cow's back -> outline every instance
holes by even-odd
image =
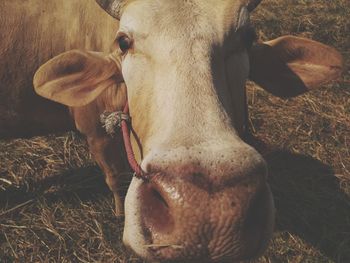
[[[0,103],[0,137],[27,136],[49,132],[66,130],[70,128],[71,124],[67,109],[52,102],[47,101],[35,95],[32,85],[33,76],[38,67],[54,56],[65,51],[75,48],[107,52],[110,48],[117,29],[118,23],[101,10],[94,0],[55,0],[51,1],[39,0],[1,0],[0,5]]]

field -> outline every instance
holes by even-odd
[[[252,17],[260,40],[266,40],[287,34],[308,37],[336,47],[344,56],[345,67],[344,76],[340,80],[296,98],[284,100],[271,96],[252,83],[247,84],[252,134],[269,146],[270,150],[266,157],[270,174],[269,178],[276,204],[277,214],[277,223],[272,242],[266,254],[255,262],[279,262],[332,262],[345,263],[350,262],[350,6],[349,0],[264,0]],[[121,242],[124,218],[116,218],[113,212],[113,199],[104,182],[102,174],[90,157],[84,139],[74,132],[64,134],[14,140],[0,141],[0,262],[143,262],[126,252]]]

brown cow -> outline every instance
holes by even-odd
[[[36,95],[33,89],[32,82],[33,76],[38,67],[51,58],[65,51],[76,48],[90,50],[109,52],[119,24],[99,8],[95,1],[75,0],[62,0],[48,1],[38,0],[14,1],[2,0],[0,4],[0,56],[1,60],[0,67],[0,137],[12,137],[36,135],[65,130],[73,128],[68,111],[65,107],[42,98]]]
[[[108,137],[99,124],[99,115],[105,111],[121,110],[126,102],[126,85],[133,126],[142,144],[143,155],[138,154],[137,158],[150,180],[133,179],[126,197],[124,242],[146,260],[164,262],[233,262],[256,257],[266,248],[273,229],[274,211],[272,196],[266,180],[266,165],[261,156],[252,148],[243,142],[239,135],[244,134],[246,125],[246,108],[244,84],[248,76],[273,94],[284,97],[294,96],[339,76],[342,65],[341,57],[334,49],[313,41],[294,37],[285,37],[250,48],[249,14],[260,1],[249,0],[200,1],[146,0],[114,1],[98,1],[110,15],[121,20],[116,40],[117,49],[108,55],[92,52],[74,50],[57,56],[42,66],[35,75],[34,84],[37,92],[44,97],[69,106],[77,128],[87,136],[91,151],[106,174],[108,184],[115,195],[117,211],[122,212],[118,191],[118,175],[121,168],[121,152],[115,148],[120,139]],[[134,141],[134,150],[139,150]]]

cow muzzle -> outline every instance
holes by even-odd
[[[257,257],[264,251],[272,234],[274,222],[274,206],[272,197],[269,187],[266,182],[266,164],[256,151],[247,146],[241,149],[214,151],[206,152],[202,149],[159,152],[148,159],[146,169],[149,175],[146,181],[134,178],[129,189],[126,199],[126,224],[124,232],[124,243],[139,255],[149,261],[166,262],[234,262]]]

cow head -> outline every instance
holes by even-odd
[[[252,41],[248,15],[261,1],[247,0],[180,0],[136,0],[128,1],[98,0],[99,4],[110,14],[121,21],[116,40],[117,50],[107,56],[97,53],[81,51],[70,51],[55,58],[43,66],[36,74],[34,84],[38,94],[69,106],[81,106],[91,102],[108,87],[122,81],[126,83],[133,127],[141,141],[143,154],[138,157],[143,170],[149,174],[150,180],[146,182],[141,179],[133,178],[126,198],[124,242],[140,256],[150,261],[183,262],[232,262],[256,257],[265,249],[272,233],[274,222],[274,204],[267,180],[266,164],[258,152],[241,140],[240,135],[244,132],[246,121],[245,82],[249,76],[276,95],[290,94],[294,95],[339,75],[341,59],[335,50],[313,41],[289,37],[266,43],[250,49]],[[319,58],[321,53],[329,57],[325,62]],[[287,93],[282,90],[286,84]]]

